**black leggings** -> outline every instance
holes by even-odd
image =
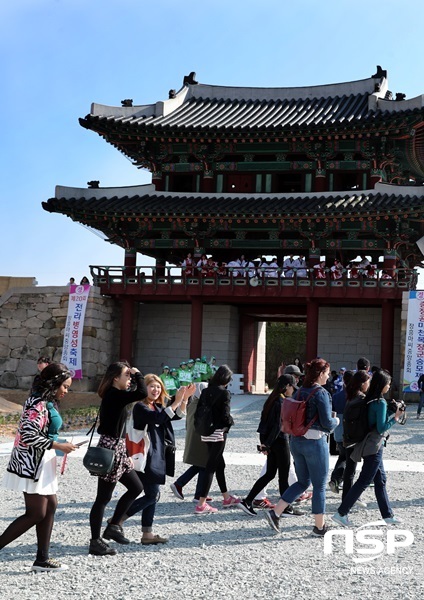
[[[98,479],[97,495],[90,513],[90,521],[91,535],[92,539],[96,539],[100,538],[100,533],[105,509],[111,498],[117,483],[112,483],[99,478]],[[132,470],[123,474],[119,481],[127,488],[127,492],[120,498],[117,504],[113,515],[110,521],[111,524],[118,524],[136,498],[142,493],[143,487],[137,474],[134,470]]]
[[[199,481],[199,489],[200,497],[207,497],[212,484],[214,473],[221,493],[227,492],[227,488],[225,476],[225,462],[223,456],[226,440],[226,436],[224,433],[224,441],[220,442],[206,442],[208,449],[208,456],[204,474],[204,478],[201,483]]]
[[[36,525],[37,543],[37,560],[44,562],[49,558],[49,552],[50,542],[54,519],[57,506],[57,499],[56,495],[49,495],[31,494],[24,492],[26,512],[11,523],[0,537],[0,548],[3,548],[22,535],[32,527]]]
[[[280,435],[271,445],[267,458],[267,465],[265,474],[256,481],[245,500],[247,504],[251,504],[256,496],[268,483],[274,479],[278,469],[279,491],[281,497],[288,487],[288,479],[290,464],[290,451],[288,439]]]

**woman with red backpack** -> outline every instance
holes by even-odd
[[[307,431],[300,435],[291,435],[290,442],[290,449],[294,459],[296,473],[298,480],[283,493],[275,508],[265,513],[270,526],[279,533],[280,517],[286,508],[308,488],[311,482],[313,487],[312,507],[315,523],[312,534],[318,536],[324,536],[328,528],[325,524],[325,493],[329,464],[329,454],[327,440],[327,436],[339,424],[339,419],[331,415],[331,398],[329,394],[324,388],[330,373],[330,364],[318,357],[305,365],[305,376],[303,385],[295,396],[296,401],[306,401],[306,417]]]

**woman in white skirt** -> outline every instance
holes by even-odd
[[[54,441],[49,435],[50,418],[47,403],[56,402],[64,397],[72,383],[71,374],[63,364],[53,363],[43,369],[36,387],[32,391],[24,405],[6,474],[3,480],[4,488],[24,493],[26,512],[11,523],[0,537],[0,550],[17,539],[32,527],[36,526],[37,542],[37,555],[31,570],[41,572],[66,570],[67,566],[49,557],[50,540],[57,503],[56,449],[68,454],[77,448],[71,443]]]

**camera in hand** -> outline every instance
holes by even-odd
[[[406,406],[405,402],[402,400],[398,402],[393,399],[392,399],[386,404],[388,404],[388,408],[390,412],[395,413],[398,409],[403,412],[402,413],[399,417],[398,423],[402,425],[406,423],[407,419]]]

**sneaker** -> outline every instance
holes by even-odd
[[[223,508],[226,508],[240,504],[241,500],[239,497],[236,497],[231,495],[227,497],[229,498],[224,499],[222,504]]]
[[[272,529],[273,529],[277,532],[280,532],[280,519],[276,514],[273,509],[271,509],[265,513],[265,516],[268,522]]]
[[[312,535],[319,537],[323,537],[327,532],[330,528],[328,527],[325,523],[322,529],[320,529],[316,526],[315,525],[312,531]]]
[[[109,540],[111,539],[115,541],[120,544],[126,545],[130,543],[130,540],[123,535],[123,529],[120,525],[108,524],[103,534],[103,538]]]
[[[184,494],[183,496],[182,486],[179,485],[175,483],[171,483],[170,486],[170,488],[173,493],[178,499],[183,500],[184,500]]]
[[[332,490],[330,491],[336,494],[339,494],[339,487],[337,482],[335,481],[330,481],[328,485],[329,485],[329,489]]]
[[[62,564],[58,561],[52,558],[48,558],[45,562],[38,561],[36,560],[31,568],[32,571],[39,572],[61,572],[67,570],[69,568],[66,564]]]
[[[193,497],[192,502],[198,504],[199,502],[199,498]],[[213,498],[208,496],[206,499],[206,502],[213,502]]]
[[[304,502],[309,500],[312,498],[313,494],[312,492],[305,491],[301,496],[294,501],[295,504]]]
[[[254,500],[252,504],[253,508],[267,509],[271,509],[275,508],[275,504],[274,504],[267,498],[265,498],[261,500]]]
[[[293,507],[292,505],[288,505],[281,515],[282,517],[291,516],[301,516],[305,515],[305,512],[296,507]]]
[[[340,525],[344,527],[352,527],[353,525],[349,520],[347,515],[342,516],[337,512],[331,517],[333,521]]]
[[[90,540],[89,550],[89,554],[99,556],[116,555],[116,550],[112,548],[105,542],[100,538]]]
[[[387,525],[388,524],[401,524],[404,522],[403,519],[399,518],[394,515],[392,516],[387,518],[383,518]]]
[[[205,503],[203,506],[197,505],[194,512],[198,515],[212,514],[218,512],[218,509],[209,505],[210,504]]]
[[[367,508],[367,503],[365,502],[360,498],[356,501],[355,505],[361,508]]]
[[[245,513],[250,516],[257,516],[257,514],[255,510],[253,509],[252,505],[247,504],[245,500],[240,500],[242,501],[236,505]]]

